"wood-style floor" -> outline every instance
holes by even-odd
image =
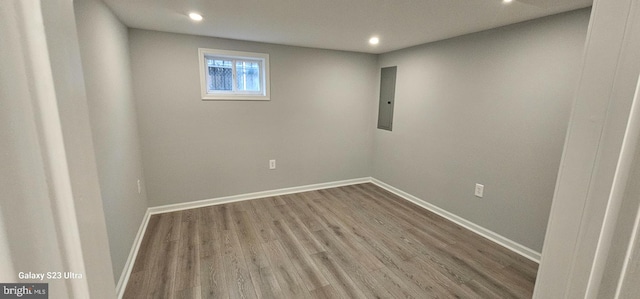
[[[531,298],[537,270],[536,264],[457,225],[371,184],[357,185],[247,201],[156,215],[151,217],[125,293],[125,298]]]

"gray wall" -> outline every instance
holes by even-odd
[[[147,207],[147,199],[143,184],[142,193],[138,193],[137,180],[144,182],[135,108],[132,91],[127,28],[123,25],[101,1],[95,0],[74,1],[74,5],[90,116],[91,127],[96,156],[101,193],[106,221],[115,279],[117,282],[124,267]]]
[[[393,132],[375,130],[373,173],[374,177],[534,250],[541,251],[573,97],[577,82],[590,11],[586,9],[384,54],[379,57],[379,67],[398,65],[398,71]],[[475,198],[473,194],[475,183],[485,184],[484,199]]]
[[[376,55],[304,48],[130,29],[129,34],[134,88],[150,206],[155,206],[267,190],[370,176],[371,159],[377,78],[376,73]],[[198,47],[266,53],[270,54],[271,101],[201,101],[200,96],[198,57]],[[277,159],[277,170],[268,170],[268,159]]]

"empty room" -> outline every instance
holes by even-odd
[[[307,1],[209,0],[182,1],[126,0],[8,0],[0,2],[1,189],[0,224],[0,297],[67,298],[637,298],[640,293],[640,108],[636,101],[640,70],[640,2],[635,0],[400,0]]]

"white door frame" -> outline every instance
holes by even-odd
[[[616,222],[615,208],[619,203],[620,194],[624,192],[624,184],[628,171],[629,157],[623,154],[636,146],[628,143],[623,147],[626,132],[634,129],[629,127],[628,121],[640,71],[640,17],[640,0],[594,0],[585,49],[581,75],[576,94],[558,177],[533,298],[595,298],[603,278],[601,270],[607,258],[607,247],[611,237],[610,224]]]
[[[0,169],[3,186],[7,186],[9,194],[18,196],[3,198],[0,213],[0,254],[11,259],[7,267],[2,267],[0,275],[9,282],[44,282],[50,285],[50,293],[53,298],[115,298],[115,289],[92,140],[72,0],[3,0],[0,4],[0,39],[2,43],[0,69],[2,106],[7,108],[1,115],[9,125],[0,129],[3,136],[9,136],[12,143],[2,144],[3,153],[7,153],[7,169]],[[82,279],[68,279],[35,281],[19,279],[17,272],[71,272],[82,275]],[[44,190],[37,194],[25,189],[29,188]]]

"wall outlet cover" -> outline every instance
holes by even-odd
[[[476,184],[475,186],[475,190],[474,195],[481,198],[483,197],[484,185],[480,184]]]

